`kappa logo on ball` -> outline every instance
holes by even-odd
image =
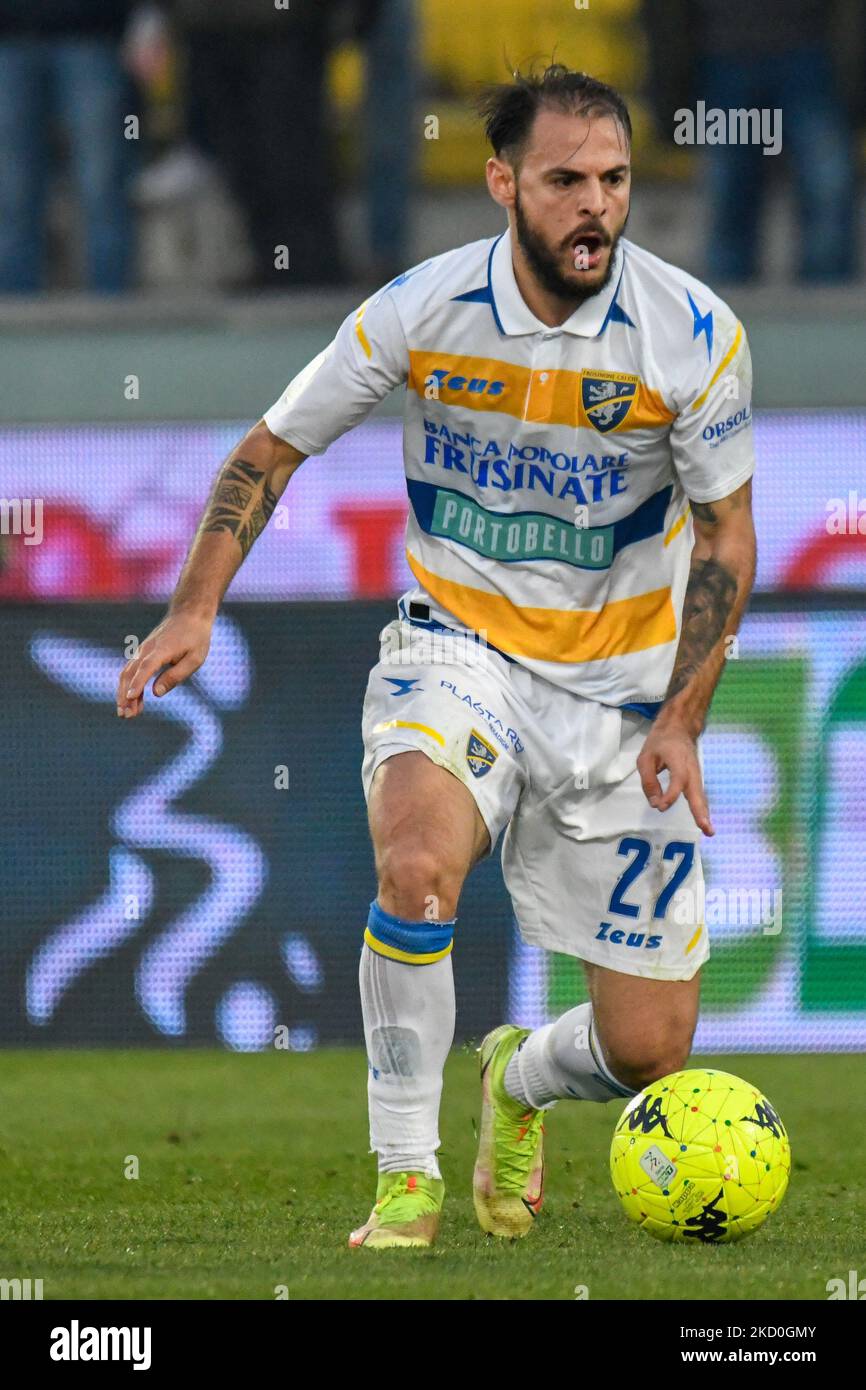
[[[650,1097],[647,1091],[640,1093],[628,1104],[618,1125],[618,1130],[622,1130],[627,1123],[630,1132],[639,1128],[644,1135],[650,1133],[658,1125],[666,1137],[671,1138],[664,1110],[661,1096],[655,1096],[650,1104]]]
[[[775,1138],[786,1137],[786,1131],[780,1116],[769,1102],[758,1101],[755,1106],[755,1113],[751,1115],[743,1115],[742,1120],[770,1130]]]
[[[486,775],[498,757],[498,750],[494,749],[474,728],[469,734],[466,751],[466,759],[469,767],[474,777],[479,778]]]
[[[727,1226],[727,1213],[717,1205],[724,1197],[721,1189],[712,1200],[704,1204],[700,1213],[687,1219],[685,1223],[684,1236],[694,1238],[706,1243],[722,1241],[725,1237]]]

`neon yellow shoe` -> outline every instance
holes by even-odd
[[[476,1215],[483,1230],[494,1235],[513,1238],[527,1235],[542,1205],[544,1172],[542,1111],[527,1108],[506,1094],[504,1087],[505,1070],[519,1043],[531,1032],[505,1023],[484,1037],[479,1050],[482,1086],[482,1108],[480,1140],[473,1181],[473,1193]]]
[[[371,1248],[430,1247],[436,1239],[445,1192],[444,1181],[413,1172],[379,1173],[376,1202],[366,1223],[349,1235],[349,1246]]]

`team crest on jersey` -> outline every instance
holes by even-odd
[[[628,415],[637,396],[638,377],[619,374],[594,373],[582,375],[581,385],[583,409],[591,426],[602,434],[620,427]]]
[[[471,730],[467,741],[466,756],[467,762],[474,777],[479,778],[487,774],[498,756],[498,750],[494,749],[477,731]]]

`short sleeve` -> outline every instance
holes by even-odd
[[[752,378],[751,359],[746,335],[742,325],[731,317],[729,331],[715,344],[711,359],[679,411],[671,428],[671,443],[674,465],[687,496],[695,502],[712,502],[729,495],[749,479],[755,469],[752,430]]]
[[[404,331],[391,294],[386,287],[347,316],[331,343],[291,381],[277,401],[264,413],[264,420],[271,432],[307,455],[322,454],[336,439],[363,420],[373,408],[394,387],[407,379],[408,351]]]

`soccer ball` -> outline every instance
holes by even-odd
[[[777,1110],[753,1085],[729,1073],[711,1070],[688,1070],[661,1077],[631,1100],[616,1125],[611,1147],[610,1170],[615,1189],[628,1218],[659,1240],[722,1243],[738,1240],[755,1231],[781,1203],[789,1181],[791,1156],[787,1133]]]

